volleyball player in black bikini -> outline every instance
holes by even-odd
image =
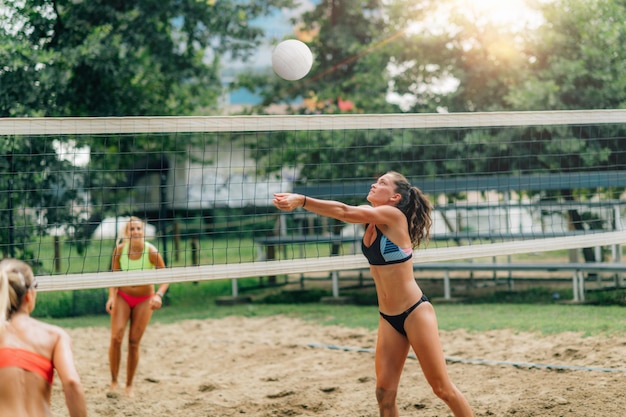
[[[439,337],[436,315],[432,306],[415,281],[413,273],[412,250],[428,239],[431,222],[431,204],[419,189],[410,185],[404,176],[396,172],[389,172],[379,178],[371,187],[367,199],[371,205],[352,206],[336,201],[315,199],[298,194],[278,193],[274,196],[274,205],[281,210],[290,211],[300,206],[315,213],[350,223],[360,223],[366,225],[362,246],[363,252],[370,265],[370,270],[376,286],[380,316],[375,359],[376,377],[376,395],[381,417],[395,417],[399,415],[396,399],[401,374],[410,348],[414,350],[427,380],[436,395],[444,401],[456,417],[474,416],[466,398],[451,381],[447,372],[445,359]]]

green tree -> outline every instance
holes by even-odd
[[[395,112],[399,109],[387,101],[388,79],[386,67],[390,60],[389,48],[401,35],[386,23],[384,2],[377,0],[322,0],[312,9],[293,21],[297,35],[309,46],[314,56],[313,68],[304,80],[293,82],[283,80],[271,72],[258,74],[250,73],[241,75],[234,88],[243,87],[258,93],[263,99],[259,106],[251,108],[252,112],[262,113],[268,106],[279,103],[288,104],[305,99],[305,106],[292,106],[287,111],[294,113],[336,113],[341,112],[384,113]],[[340,101],[349,103],[342,109]]]
[[[292,0],[273,0],[232,2],[187,0],[179,1],[136,0],[132,1],[100,0],[81,2],[65,0],[29,0],[22,2],[8,2],[0,26],[0,39],[8,42],[0,48],[4,62],[11,62],[0,70],[0,96],[7,98],[1,102],[0,117],[29,115],[64,116],[188,115],[203,108],[215,109],[222,87],[219,77],[221,57],[228,53],[235,57],[248,57],[261,40],[264,32],[249,23],[256,18],[270,13],[278,8],[292,6]],[[28,86],[23,99],[13,92]]]
[[[626,104],[626,54],[623,47],[626,40],[626,3],[616,0],[555,0],[550,2],[537,2],[536,6],[543,16],[543,23],[534,30],[520,33],[523,38],[516,54],[514,69],[495,62],[491,72],[494,82],[476,83],[474,88],[484,87],[484,95],[472,94],[473,103],[483,103],[475,110],[571,110],[623,108]],[[605,170],[626,164],[623,140],[590,138],[617,138],[623,135],[624,128],[620,126],[590,127],[574,127],[568,128],[526,128],[519,136],[528,141],[514,149],[501,149],[498,134],[486,140],[493,145],[482,151],[493,161],[505,154],[507,163],[498,165],[505,172],[545,172]],[[471,106],[456,106],[452,108],[457,111],[472,111]],[[476,166],[476,168],[496,172],[494,165]],[[560,154],[561,158],[546,158],[545,154]],[[572,196],[572,190],[563,190],[562,196]],[[490,100],[499,105],[491,108]],[[501,87],[492,88],[494,84]]]
[[[263,30],[251,24],[256,18],[293,5],[293,0],[228,1],[110,0],[79,1],[61,0],[8,0],[2,4],[0,16],[0,117],[48,116],[110,116],[185,115],[215,112],[223,87],[219,76],[223,55],[247,59],[260,43],[264,35]],[[65,183],[62,174],[51,177],[50,170],[61,172],[63,163],[49,146],[52,141],[66,142],[70,140],[75,147],[88,146],[91,153],[90,168],[81,180],[92,193],[90,202],[102,208],[101,217],[118,211],[118,202],[127,198],[133,175],[140,175],[141,164],[151,165],[177,149],[177,138],[143,135],[127,138],[82,135],[56,138],[0,138],[11,143],[2,149],[4,155],[20,155],[2,163],[0,169],[13,183],[13,188],[25,194],[13,193],[0,204],[10,204],[26,212],[39,211],[45,223],[74,222],[58,209],[79,190]],[[24,240],[32,232],[24,231]],[[15,232],[11,225],[5,232]]]
[[[526,34],[528,39],[523,68],[523,81],[510,90],[506,97],[507,102],[516,109],[523,110],[610,109],[626,107],[626,51],[623,47],[626,43],[626,3],[618,0],[557,0],[538,4],[546,22],[535,31]]]
[[[452,112],[497,111],[516,110],[505,99],[507,93],[521,81],[527,32],[531,33],[530,22],[517,25],[489,19],[474,11],[455,7],[452,1],[437,2],[426,18],[405,23],[411,30],[402,38],[393,56],[401,69],[393,79],[394,87],[399,94],[413,96],[412,105],[404,107],[407,112],[433,112],[442,110]],[[445,23],[435,23],[440,14],[449,16]]]
[[[322,105],[317,109],[305,100],[305,105],[289,110],[293,112],[338,112],[336,97],[354,100],[357,111],[383,113],[400,110],[386,100],[389,91],[413,98],[402,110],[410,112],[433,112],[440,109],[452,112],[607,108],[623,108],[626,94],[624,2],[614,0],[558,0],[533,4],[544,19],[541,24],[530,20],[523,26],[495,23],[463,10],[450,9],[450,19],[445,27],[435,27],[430,24],[445,2],[396,0],[391,2],[339,2],[321,1],[315,9],[303,15],[300,24],[301,32],[315,35],[308,42],[315,55],[313,71],[301,82],[286,82],[274,76],[260,75],[243,79],[243,85],[259,89],[264,99],[260,107],[301,97]],[[615,141],[584,141],[587,133],[575,130],[529,128],[518,132],[520,137],[536,141],[526,147],[503,147],[501,138],[508,133],[495,129],[475,131],[449,145],[447,133],[431,132],[411,138],[412,144],[431,143],[421,155],[423,163],[409,167],[409,175],[453,175],[470,171],[502,173],[597,169],[621,164],[620,144]],[[319,133],[315,139],[326,156],[307,145],[312,138],[286,134],[283,143],[291,143],[296,150],[289,161],[303,165],[305,176],[311,178],[349,178],[364,168],[360,163],[335,166],[333,170],[324,167],[323,162],[331,159],[339,165],[347,152],[358,144],[364,152],[359,153],[360,162],[399,161],[407,150],[393,144],[400,143],[391,131],[375,137],[355,130],[345,137],[350,142],[338,150],[330,133]],[[563,159],[545,158],[540,152],[563,145]],[[450,161],[440,163],[442,148]],[[259,152],[259,157],[272,157],[270,153]]]
[[[387,100],[391,75],[389,67],[394,62],[394,55],[401,46],[409,9],[413,18],[423,16],[431,1],[398,1],[391,10],[380,0],[359,1],[355,0],[322,0],[315,7],[293,22],[299,35],[311,49],[314,56],[313,66],[308,76],[301,81],[292,82],[283,80],[272,73],[242,75],[235,87],[245,87],[260,94],[263,99],[260,105],[248,110],[262,114],[272,104],[287,104],[287,112],[304,114],[335,113],[398,113],[401,108]],[[286,160],[291,164],[302,166],[302,177],[320,180],[355,178],[372,175],[372,162],[377,160],[381,170],[392,155],[398,141],[397,133],[391,132],[376,135],[356,130],[337,139],[337,132],[317,132],[314,138],[308,135],[288,132],[267,140],[276,143],[258,143],[256,157],[268,161],[263,166],[278,167]],[[288,154],[270,152],[279,145]]]
[[[80,207],[84,207],[84,200],[79,191],[84,191],[81,175],[76,175],[69,162],[58,158],[54,141],[38,137],[5,137],[0,139],[0,171],[4,182],[0,196],[0,223],[4,226],[0,227],[0,250],[3,257],[9,256],[29,259],[32,255],[29,247],[33,234],[45,234],[54,228],[67,226],[80,212]]]
[[[556,0],[549,2],[535,2],[544,20],[537,28],[516,33],[487,24],[479,26],[463,16],[456,17],[457,30],[444,37],[436,36],[424,42],[438,44],[443,52],[433,67],[439,76],[445,67],[457,82],[459,87],[437,99],[450,111],[549,110],[623,108],[626,100],[626,78],[624,71],[626,56],[624,52],[626,5],[620,0]],[[469,162],[465,168],[469,172],[487,172],[498,174],[592,171],[608,170],[626,164],[623,141],[618,140],[626,134],[622,126],[552,127],[523,127],[517,131],[494,129],[468,132],[462,139],[466,156],[453,165],[453,171],[444,170],[445,174],[454,172],[463,164],[462,159]],[[594,197],[612,198],[618,190],[596,190],[565,189],[552,192],[541,192],[542,198],[556,198],[569,201],[590,199]],[[572,226],[577,229],[599,227],[593,214],[572,209],[568,213]],[[420,79],[420,75],[407,72],[405,85]],[[585,250],[586,260],[595,260],[593,250]],[[520,138],[519,142],[503,146],[511,136]],[[423,109],[417,99],[416,112]]]

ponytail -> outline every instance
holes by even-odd
[[[6,322],[21,306],[25,295],[31,287],[34,281],[34,276],[32,270],[29,265],[22,261],[15,259],[5,259],[0,262],[0,323]]]
[[[9,285],[9,281],[7,273],[4,269],[0,271],[0,325],[6,322],[8,317],[10,304]]]
[[[402,174],[392,171],[390,172],[395,178],[396,190],[402,197],[397,206],[405,215],[408,221],[409,233],[413,247],[416,248],[420,246],[422,242],[427,242],[429,238],[432,221],[431,215],[432,209],[432,205],[424,193],[419,188],[410,185],[407,179]]]
[[[410,198],[414,203],[412,205],[415,209],[411,212],[411,217],[407,217],[409,221],[409,231],[414,247],[419,247],[422,241],[427,242],[430,236],[430,231],[432,224],[431,211],[432,213],[432,205],[428,199],[418,187],[411,187]]]

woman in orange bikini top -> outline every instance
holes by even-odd
[[[0,382],[0,409],[3,416],[49,416],[49,412],[53,378],[55,368],[61,381],[65,395],[67,408],[71,417],[83,417],[87,415],[84,393],[75,365],[69,335],[61,328],[47,324],[33,318],[29,315],[35,307],[37,282],[30,267],[24,262],[14,259],[5,259],[0,262]]]

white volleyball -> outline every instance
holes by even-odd
[[[276,46],[272,53],[272,65],[273,69],[277,75],[286,80],[293,81],[298,80],[306,76],[312,67],[313,57],[309,47],[304,43],[296,39],[284,40]]]

